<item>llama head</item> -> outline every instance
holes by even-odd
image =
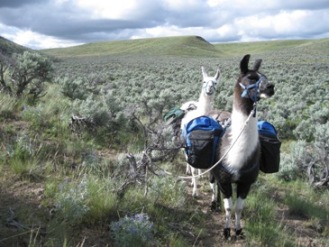
[[[260,58],[255,61],[253,69],[249,69],[249,64],[250,54],[246,54],[242,59],[240,63],[240,71],[241,73],[236,86],[242,98],[248,98],[255,102],[262,98],[266,98],[271,97],[274,93],[274,84],[268,81],[267,77],[263,74],[258,71],[261,65],[262,61]]]
[[[202,93],[203,93],[209,96],[214,94],[214,92],[216,91],[218,80],[219,82],[220,73],[220,69],[218,68],[216,73],[214,77],[208,76],[208,75],[203,66],[201,68],[202,70],[203,82]]]

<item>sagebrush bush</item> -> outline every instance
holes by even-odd
[[[112,222],[110,225],[111,234],[115,241],[116,246],[120,247],[147,246],[152,246],[154,238],[154,227],[153,223],[149,220],[149,216],[144,213],[134,215],[130,216],[126,216],[118,220],[120,221]]]
[[[57,78],[56,80],[61,86],[61,92],[63,96],[67,97],[71,100],[80,99],[78,100],[83,100],[87,98],[89,93],[87,89],[87,82],[82,78],[75,78],[75,79],[67,77],[63,77],[65,78]]]
[[[176,208],[184,206],[186,202],[186,183],[181,181],[177,181],[175,177],[167,176],[161,177],[152,177],[149,182],[149,186],[148,199],[152,201],[153,203],[157,203],[171,207]]]
[[[63,183],[59,184],[59,188],[58,192],[55,197],[55,202],[56,210],[64,221],[71,225],[77,225],[83,222],[84,218],[87,214],[90,209],[87,203],[87,199],[90,195],[87,184],[87,178],[85,175],[79,182],[75,183],[69,183],[69,181],[64,181]]]

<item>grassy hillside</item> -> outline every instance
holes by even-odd
[[[214,45],[222,54],[228,56],[246,54],[248,53],[253,54],[257,54],[274,52],[281,51],[279,52],[285,51],[288,53],[294,52],[305,49],[312,53],[313,52],[320,53],[329,48],[329,39],[307,40],[284,40],[270,41],[250,42],[228,43],[222,43]]]
[[[10,55],[14,53],[21,53],[27,50],[31,50],[23,46],[17,44],[11,41],[0,36],[0,52],[1,52],[6,55]]]
[[[47,54],[61,57],[84,56],[118,55],[129,55],[133,54],[150,55],[176,55],[180,56],[184,55],[197,56],[209,56],[213,57],[218,55],[219,53],[214,46],[202,38],[197,36],[182,36],[178,37],[152,38],[146,39],[142,39],[118,41],[104,42],[91,43],[68,48],[52,49],[42,50]]]
[[[199,36],[179,36],[175,37],[154,38],[118,41],[91,43],[72,47],[41,50],[44,53],[58,57],[71,57],[96,56],[119,55],[147,55],[151,56],[164,55],[189,56],[194,57],[224,57],[241,56],[241,54],[257,54],[277,52],[307,52],[320,55],[324,49],[328,49],[329,45],[329,39],[311,40],[284,40],[272,41],[250,42],[229,43],[211,44]]]

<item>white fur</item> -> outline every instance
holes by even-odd
[[[205,115],[212,110],[212,105],[214,94],[216,90],[217,82],[219,79],[220,72],[218,68],[216,75],[213,77],[209,77],[202,66],[203,83],[201,92],[198,101],[190,101],[183,104],[180,108],[186,112],[184,117],[181,122],[181,129],[184,129],[187,124],[192,120],[198,117]],[[198,170],[198,174],[200,174],[202,170],[189,166],[191,165],[187,164],[186,173],[190,172],[193,177],[191,183],[193,187],[192,196],[199,196],[197,185],[197,178],[193,176],[195,176],[195,171]],[[194,107],[192,106],[196,106],[195,110],[188,110]],[[213,195],[214,199],[216,197]]]
[[[226,164],[228,164],[228,168],[234,175],[240,169],[246,159],[253,153],[256,148],[258,144],[257,118],[251,117],[247,125],[242,133],[241,132],[245,125],[246,119],[247,121],[248,116],[244,114],[238,109],[233,108],[231,119],[231,129],[229,138],[231,143],[237,140],[237,141],[232,148],[228,153],[226,157]],[[237,139],[240,134],[239,140]]]
[[[227,228],[230,228],[231,218],[232,201],[232,198],[224,198],[223,200],[224,204],[225,214],[225,226],[223,227]]]
[[[235,210],[235,228],[236,230],[240,230],[242,228],[241,225],[241,214],[244,207],[244,202],[245,200],[239,197],[238,199],[237,197],[237,200]]]

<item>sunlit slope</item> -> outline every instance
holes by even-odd
[[[198,36],[180,36],[176,37],[153,38],[145,39],[141,39],[118,41],[104,42],[90,43],[73,47],[52,49],[42,50],[44,53],[58,57],[92,56],[113,55],[157,55],[198,56],[207,56],[214,57],[219,56],[220,52],[215,46]]]
[[[225,43],[215,44],[214,46],[220,51],[222,55],[227,56],[246,54],[256,54],[278,52],[293,52],[291,53],[299,52],[315,54],[321,55],[323,53],[327,53],[329,46],[329,39],[304,40],[285,40],[269,41],[251,42],[229,43]]]

